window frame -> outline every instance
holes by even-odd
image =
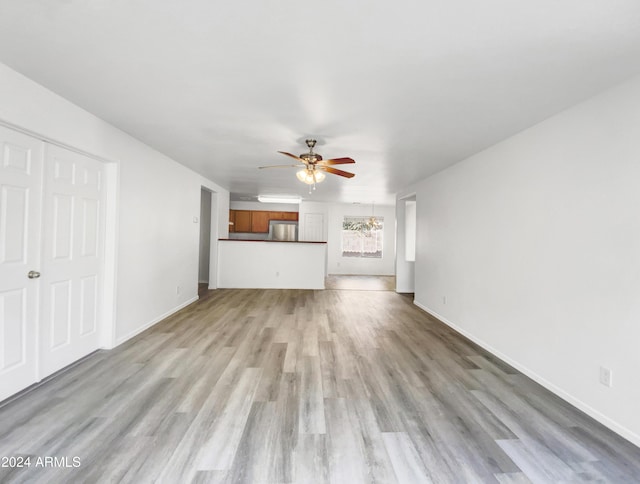
[[[384,256],[384,217],[375,215],[370,216],[362,215],[343,215],[341,234],[341,257],[349,259],[382,259]],[[361,240],[361,247],[359,251],[345,250],[345,245],[348,246],[351,242],[345,244],[345,235],[348,233],[357,234]],[[364,237],[370,237],[375,234],[376,251],[374,252],[365,250],[365,241]],[[375,228],[374,222],[378,223],[379,227]],[[359,228],[348,228],[348,226],[357,227]]]

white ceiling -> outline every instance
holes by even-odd
[[[233,2],[203,0],[0,0],[0,61],[40,83],[239,195],[264,193],[299,194],[311,199],[385,203],[392,201],[394,192],[640,72],[640,3],[636,0],[395,0],[348,1],[256,0]],[[352,156],[356,177],[349,180],[330,175],[310,197],[293,170],[257,170],[257,166],[289,162],[277,150],[302,153],[307,136],[319,139],[317,151],[325,157]]]

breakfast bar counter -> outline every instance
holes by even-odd
[[[220,239],[218,246],[218,288],[256,288],[289,289],[324,289],[327,263],[326,242],[295,242],[289,241]]]

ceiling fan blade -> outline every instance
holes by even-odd
[[[262,166],[258,167],[259,169],[274,168],[297,167],[302,168],[306,168],[306,165],[296,164],[292,164],[290,165],[276,165]]]
[[[316,169],[324,171],[328,173],[330,173],[348,178],[351,178],[355,176],[355,174],[347,172],[327,166],[320,166],[316,165]]]
[[[279,151],[277,152],[280,153],[295,159],[307,165],[307,162],[303,159],[297,156],[287,152]]]
[[[319,165],[328,165],[347,164],[352,164],[356,162],[352,158],[344,157],[342,158],[337,158],[325,160],[322,160],[317,163]]]

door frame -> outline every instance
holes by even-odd
[[[105,210],[103,276],[103,283],[100,296],[102,300],[101,309],[99,317],[100,333],[99,344],[101,349],[111,349],[116,346],[117,260],[117,249],[119,218],[119,208],[120,161],[107,158],[81,149],[58,140],[15,124],[0,118],[0,125],[52,145],[60,147],[103,163],[105,178]],[[38,382],[43,378],[38,369]],[[43,170],[45,169],[43,158]]]
[[[405,293],[409,294],[415,292],[415,261],[406,261],[406,244],[407,240],[406,223],[406,201],[412,201],[416,203],[416,218],[417,216],[417,199],[416,192],[411,192],[401,196],[396,199],[396,256],[395,263],[396,285],[395,291],[399,293]],[[417,218],[414,237],[415,250],[417,251]]]
[[[203,190],[210,193],[211,199],[210,222],[210,240],[209,245],[210,249],[209,258],[209,276],[208,289],[211,290],[217,289],[218,273],[217,256],[218,258],[218,240],[219,236],[218,227],[218,193],[207,186],[201,185],[201,194]]]
[[[198,284],[206,283],[208,287],[210,279],[210,274],[211,232],[211,208],[213,195],[211,191],[202,186],[200,192],[200,206],[199,235],[198,279]],[[207,213],[204,209],[207,199],[208,198],[209,211]],[[206,281],[202,277],[202,271],[206,268]],[[209,228],[209,232],[205,234],[204,229],[208,224]],[[206,265],[203,263],[206,259]]]

